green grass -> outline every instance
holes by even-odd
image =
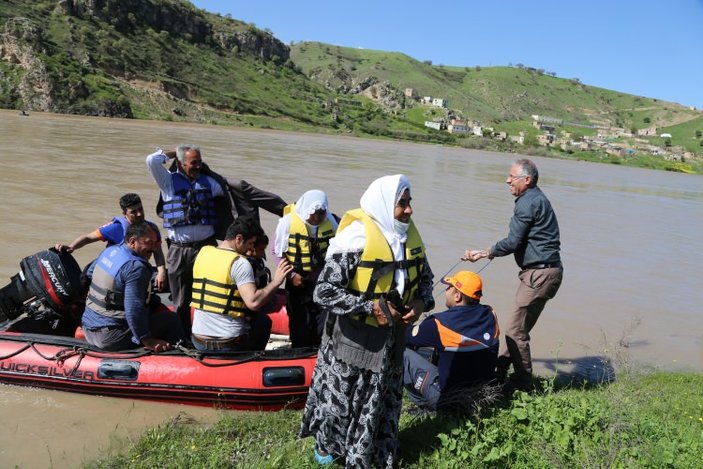
[[[518,467],[699,467],[703,450],[703,375],[696,373],[649,372],[619,375],[615,383],[596,385],[565,385],[542,379],[542,390],[533,394],[516,393],[511,400],[503,400],[471,417],[403,413],[400,422],[401,439],[400,466],[409,468]],[[312,459],[312,438],[299,440],[296,436],[303,413],[289,410],[276,413],[231,413],[213,426],[200,426],[183,416],[147,432],[123,453],[112,458],[88,463],[87,467],[106,468],[256,467],[261,468],[317,468]]]
[[[703,152],[703,145],[700,144],[703,142],[703,115],[702,117],[673,126],[658,128],[658,134],[666,133],[670,133],[672,136],[671,140],[673,145],[681,145],[686,149],[693,152],[699,153]],[[659,140],[662,144],[665,139],[659,139]],[[700,132],[701,136],[697,136],[697,131]]]

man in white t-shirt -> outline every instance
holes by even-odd
[[[248,250],[252,249],[257,239],[263,232],[258,223],[252,218],[240,217],[228,227],[224,240],[219,247],[207,246],[201,248],[195,260],[193,271],[192,299],[191,305],[194,309],[192,329],[192,340],[196,349],[204,351],[223,351],[264,350],[269,338],[272,322],[267,315],[256,311],[268,303],[293,268],[287,260],[281,262],[276,269],[271,282],[263,288],[258,289],[252,267],[245,255]]]

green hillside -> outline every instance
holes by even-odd
[[[501,127],[526,130],[531,126],[531,115],[547,116],[578,124],[624,128],[630,131],[655,126],[662,129],[680,125],[700,127],[701,112],[677,104],[584,85],[578,78],[559,78],[544,71],[523,66],[509,67],[452,67],[422,62],[401,53],[333,46],[316,42],[302,42],[291,46],[291,59],[310,77],[334,91],[344,91],[374,77],[380,82],[389,81],[397,90],[413,89],[419,97],[429,96],[447,99],[449,108],[466,118]],[[692,151],[697,143],[685,142],[673,134],[673,144],[683,146]]]

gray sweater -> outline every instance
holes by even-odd
[[[535,186],[526,190],[522,195],[516,198],[514,213],[510,221],[508,236],[491,247],[491,255],[497,257],[514,254],[516,264],[522,268],[537,264],[553,263],[560,262],[560,241],[559,228],[556,216],[548,199],[539,188]]]

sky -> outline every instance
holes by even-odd
[[[431,60],[434,65],[459,66],[503,66],[521,64],[554,73],[563,78],[578,78],[585,84],[703,109],[703,0],[509,0],[440,2],[409,0],[357,0],[353,2],[340,2],[333,0],[273,0],[261,1],[194,0],[193,5],[210,12],[225,14],[270,31],[282,42],[318,41],[334,45],[404,53],[420,61]]]

